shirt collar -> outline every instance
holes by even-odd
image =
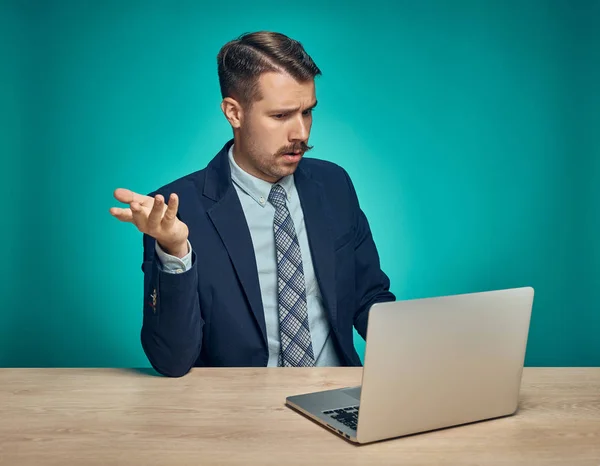
[[[243,170],[235,161],[233,155],[233,144],[229,150],[228,155],[231,172],[232,181],[263,208],[268,202],[268,197],[274,183],[267,182],[252,175]],[[295,186],[293,174],[280,179],[277,184],[281,185],[285,190],[287,194],[288,203],[295,194]]]

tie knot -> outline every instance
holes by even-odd
[[[271,189],[268,200],[277,208],[285,207],[286,201],[286,192],[284,188],[278,184],[274,184]]]

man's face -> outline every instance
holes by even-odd
[[[304,153],[308,150],[308,141],[312,124],[312,111],[316,104],[314,79],[301,83],[287,74],[270,72],[260,76],[259,81],[261,100],[256,101],[248,108],[243,108],[241,113],[238,139],[240,147],[234,147],[235,160],[244,170],[257,177],[273,183],[286,176],[294,173]]]

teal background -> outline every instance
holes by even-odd
[[[537,289],[525,364],[557,366],[600,365],[600,39],[600,1],[455,1],[373,2],[304,1],[300,4],[237,1],[219,2],[2,2],[0,8],[0,133],[2,213],[0,287],[0,366],[149,366],[139,343],[142,305],[141,234],[132,226],[119,223],[108,212],[116,186],[144,193],[206,165],[232,134],[221,110],[215,59],[220,46],[243,32],[262,29],[278,30],[300,40],[324,73],[317,81],[318,106],[311,139],[314,156],[340,163],[351,173],[395,293],[402,299],[530,285]],[[364,342],[357,336],[356,346],[362,356]]]

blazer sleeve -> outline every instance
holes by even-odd
[[[192,250],[192,267],[183,273],[174,274],[162,270],[155,248],[155,239],[145,234],[143,240],[144,257],[142,268],[144,275],[144,287],[143,320],[141,332],[141,345],[153,368],[163,375],[171,377],[180,377],[188,373],[199,356],[202,344],[202,333],[204,322],[201,315],[198,291],[198,271],[196,253]]]
[[[376,302],[387,302],[396,300],[395,295],[389,291],[390,285],[389,277],[383,272],[380,266],[380,258],[375,244],[372,235],[368,221],[360,206],[354,186],[347,172],[343,170],[350,189],[351,202],[354,207],[355,239],[355,250],[356,278],[355,285],[357,306],[354,312],[354,326],[359,334],[366,340],[369,308]]]

